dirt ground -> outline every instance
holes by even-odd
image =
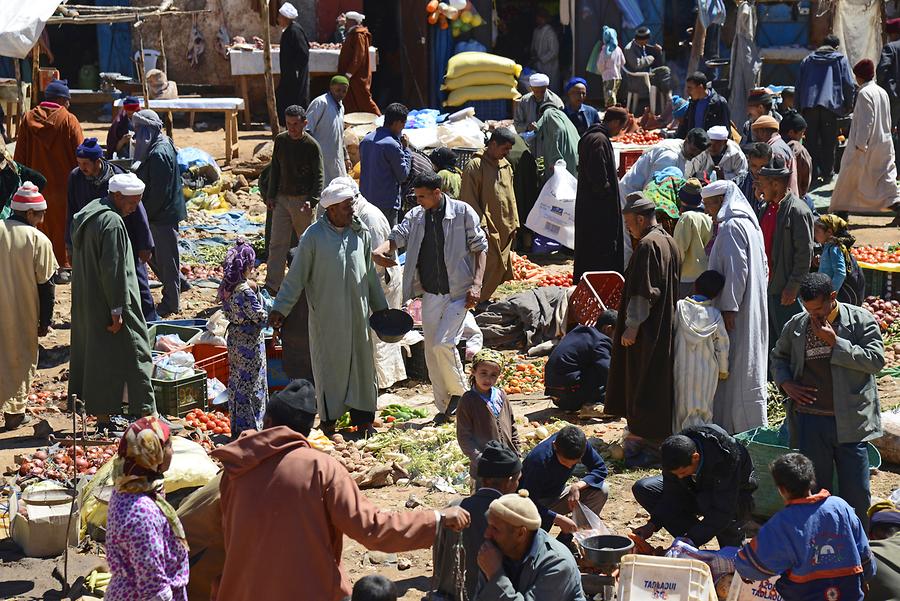
[[[0,599],[40,600],[68,598],[62,592],[63,557],[44,560],[22,557],[10,538],[0,540]],[[370,553],[354,541],[345,538],[343,560],[352,580],[377,572],[397,581],[405,601],[422,599],[428,590],[433,567],[430,550],[399,554],[411,561],[411,568],[399,570],[396,557]],[[38,376],[34,390],[66,392],[69,336],[70,286],[58,286],[53,332],[42,340]],[[613,472],[609,480],[612,493],[601,517],[612,530],[623,533],[645,521],[647,516],[630,495],[630,487],[638,479],[652,473],[648,471]],[[618,441],[624,424],[620,421],[593,419],[573,419],[558,412],[548,400],[531,398],[513,401],[516,416],[531,421],[548,421],[552,418],[569,419],[583,426],[589,434],[598,434],[608,442]],[[411,496],[427,508],[444,507],[454,496],[413,486],[403,487],[391,486],[367,491],[366,495],[379,506],[388,509],[402,509]],[[31,452],[47,444],[46,439],[32,438],[30,427],[16,432],[0,432],[0,468],[14,465],[14,455]],[[886,217],[854,218],[854,232],[859,244],[881,244],[898,241],[898,229],[885,227],[890,219]],[[179,146],[197,146],[213,154],[221,163],[224,156],[223,132],[220,127],[198,133],[184,127],[176,128],[174,139]],[[182,313],[176,317],[191,318],[216,304],[214,289],[194,288],[182,297]],[[69,582],[88,574],[93,567],[105,562],[95,546],[90,552],[69,552]],[[885,496],[900,483],[900,468],[893,466],[877,471],[872,478],[873,496]],[[240,131],[238,146],[241,158],[250,158],[255,148],[270,139],[269,133],[260,127],[253,131]],[[46,417],[58,437],[71,431],[71,417],[49,411],[37,412],[38,417]],[[106,138],[107,124],[83,121],[85,135]],[[429,393],[429,386],[420,384],[410,388],[393,391],[403,396]],[[900,400],[900,388],[893,381],[883,390],[886,397]],[[666,536],[659,532],[651,542],[659,546],[666,542]]]

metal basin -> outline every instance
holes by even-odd
[[[580,543],[583,551],[584,558],[595,565],[617,565],[623,556],[631,552],[634,546],[633,541],[628,537],[616,535],[601,535],[591,537],[586,539]]]

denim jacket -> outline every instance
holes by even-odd
[[[467,204],[444,195],[446,205],[443,223],[444,237],[444,257],[446,264],[451,299],[458,300],[464,298],[473,284],[476,266],[474,254],[487,252],[487,238],[480,225],[480,219],[473,209]],[[405,302],[423,293],[418,274],[418,260],[425,229],[425,211],[420,205],[408,212],[402,221],[393,228],[389,239],[395,242],[398,248],[406,248],[406,257],[403,275],[403,298]]]

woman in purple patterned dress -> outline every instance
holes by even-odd
[[[254,249],[243,240],[238,240],[237,244],[228,251],[223,266],[223,279],[220,285],[218,295],[229,323],[227,339],[229,364],[228,399],[232,436],[236,439],[244,430],[261,430],[264,411],[268,396],[268,390],[263,330],[267,321],[267,314],[259,297],[257,285],[251,278],[256,259]]]
[[[189,555],[183,527],[174,509],[165,499],[163,493],[163,475],[171,463],[173,452],[169,428],[153,416],[142,418],[131,424],[121,439],[113,467],[113,475],[115,488],[109,503],[106,540],[107,558],[112,577],[104,598],[108,601],[188,601],[186,588],[189,578]]]

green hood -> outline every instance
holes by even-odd
[[[109,198],[105,197],[91,201],[80,211],[73,216],[72,229],[72,239],[73,245],[80,245],[85,232],[89,223],[99,216],[105,213],[110,212],[118,214]]]

